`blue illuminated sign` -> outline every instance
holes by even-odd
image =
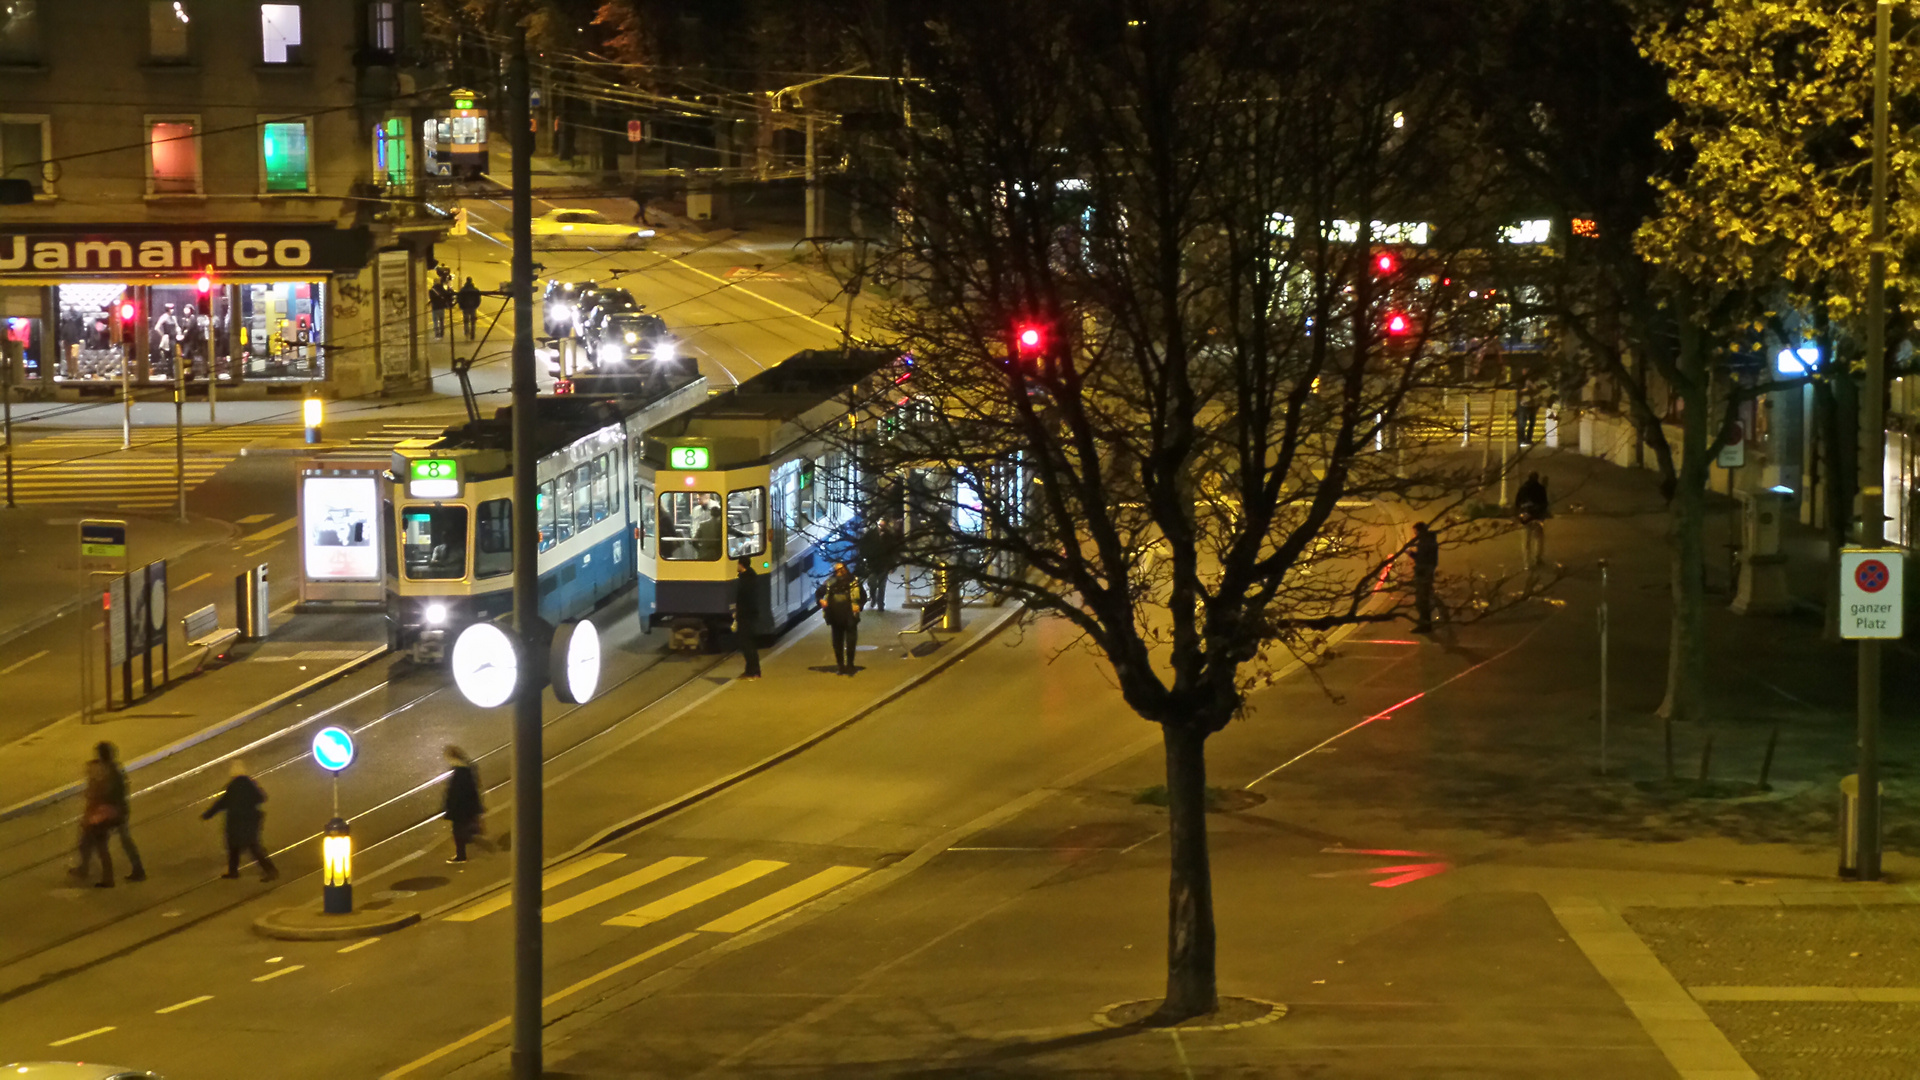
[[[319,731],[314,737],[312,744],[312,754],[316,762],[323,768],[336,773],[350,765],[354,758],[355,750],[351,734],[342,728],[330,726]]]

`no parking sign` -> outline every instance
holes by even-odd
[[[1842,637],[1848,639],[1896,639],[1903,636],[1903,623],[1902,552],[1898,549],[1869,549],[1849,548],[1842,552],[1840,560],[1840,629]]]

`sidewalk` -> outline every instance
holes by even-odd
[[[14,510],[0,509],[0,563],[6,569],[6,587],[0,590],[0,645],[45,625],[78,605],[81,588],[78,566],[78,522],[87,515],[127,520],[129,527],[128,565],[137,567],[162,559],[172,560],[203,547],[228,540],[238,531],[226,522],[194,517],[184,524],[169,516],[141,516],[118,513],[90,515],[76,507],[25,506]]]

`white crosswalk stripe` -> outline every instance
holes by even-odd
[[[241,424],[217,427],[187,427],[183,434],[189,450],[195,447],[242,447],[269,440],[302,437],[304,429],[298,425]],[[102,450],[119,449],[122,444],[122,432],[118,427],[58,431],[24,441],[19,445],[36,449],[75,449]],[[133,448],[153,450],[171,447],[175,441],[175,431],[171,426],[137,427],[132,432]]]
[[[610,876],[607,868],[625,857],[618,853],[594,853],[553,868],[543,874],[542,891],[551,895],[570,882],[586,887],[543,906],[542,921],[556,922],[636,894],[646,902],[610,918],[593,917],[606,927],[641,928],[711,904],[699,932],[726,934],[743,932],[825,895],[871,872],[869,867],[832,865],[809,872],[780,860],[758,859],[732,863],[700,856],[667,856],[631,871]],[[503,889],[443,917],[450,922],[474,922],[512,907],[510,891]],[[765,889],[758,897],[728,908],[714,902]],[[711,862],[713,871],[691,881],[684,870]]]
[[[373,448],[390,448],[404,440],[422,438],[439,438],[449,426],[445,423],[388,423],[369,433],[350,437],[347,441],[351,446]]]
[[[26,505],[65,504],[135,508],[167,508],[177,501],[175,462],[169,459],[119,454],[54,462],[17,461],[14,482],[17,501]],[[230,454],[193,454],[185,460],[184,472],[187,490],[192,492],[236,459]]]

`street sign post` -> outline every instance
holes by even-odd
[[[1903,637],[1903,553],[1898,549],[1847,548],[1840,556],[1839,627],[1843,639],[1897,639]]]
[[[323,833],[323,912],[327,914],[349,914],[352,910],[351,866],[352,848],[349,824],[339,813],[338,792],[338,775],[354,761],[355,749],[351,733],[339,726],[328,726],[316,733],[310,746],[314,761],[331,774],[333,791],[333,814]]]
[[[1745,464],[1745,428],[1742,422],[1736,421],[1729,425],[1726,440],[1719,453],[1717,463],[1723,469],[1743,468]]]

